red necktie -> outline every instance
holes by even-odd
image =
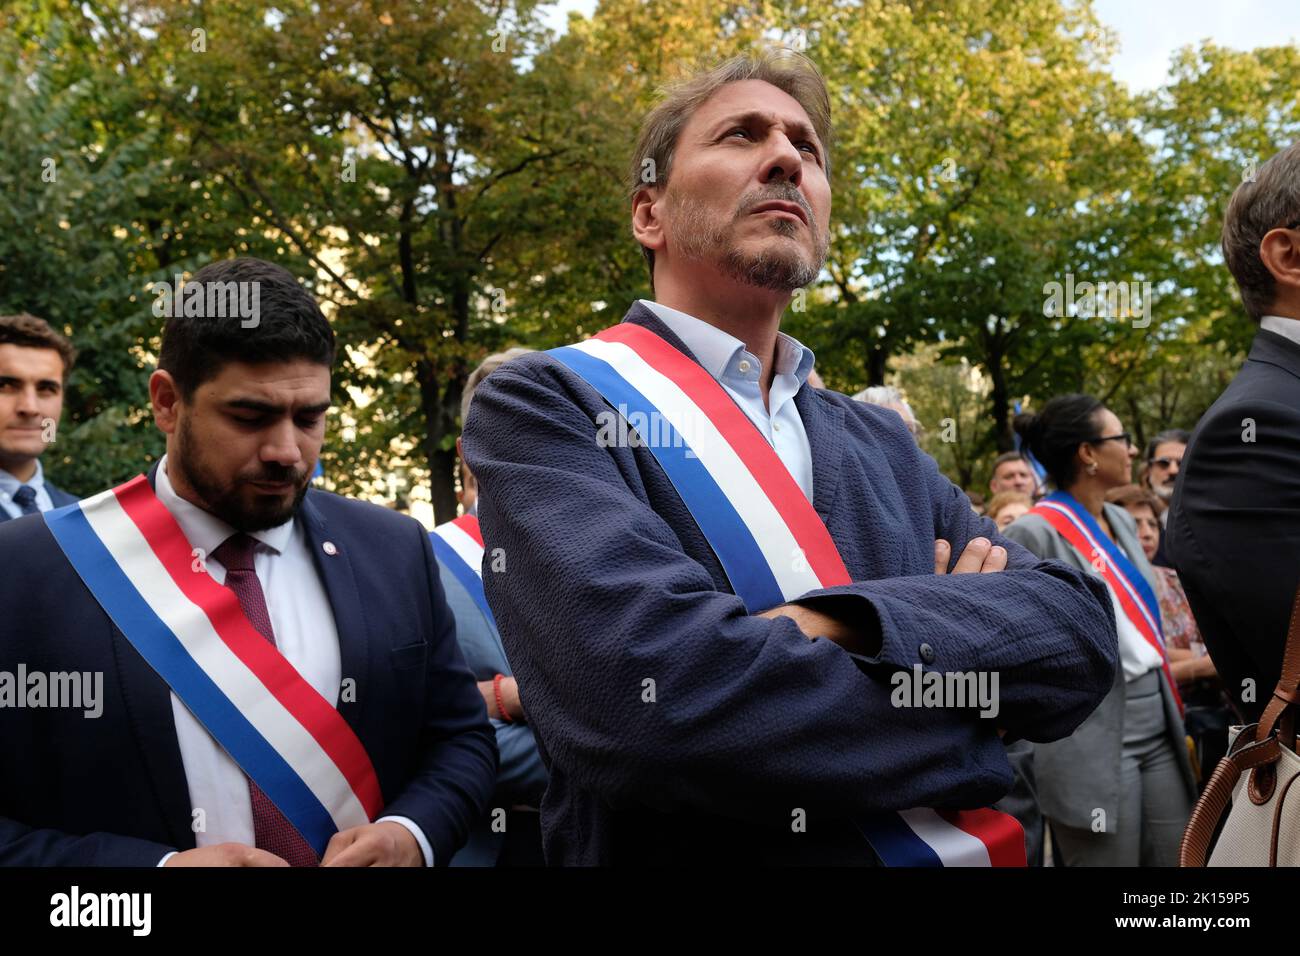
[[[234,591],[246,616],[260,634],[274,646],[275,640],[263,590],[254,571],[254,539],[243,533],[236,533],[214,550],[211,556],[226,569],[225,586]],[[272,853],[284,859],[292,866],[318,866],[319,860],[314,850],[254,781],[250,777],[249,788],[252,805],[256,847]]]

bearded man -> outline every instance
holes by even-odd
[[[498,755],[482,699],[460,653],[429,538],[420,523],[382,508],[308,488],[325,434],[335,335],[312,296],[282,267],[246,257],[210,265],[196,272],[164,329],[159,365],[148,382],[155,424],[166,436],[166,455],[143,476],[75,504],[0,524],[0,601],[6,609],[0,638],[1,704],[8,675],[11,697],[0,710],[0,865],[417,866],[447,865],[491,800]],[[225,309],[223,294],[252,289],[258,315]]]
[[[1025,865],[1025,837],[1012,819],[986,808],[1011,788],[1012,771],[1002,737],[1052,740],[1067,736],[1110,690],[1116,659],[1115,625],[1104,583],[1004,540],[917,446],[898,414],[807,385],[814,354],[779,328],[794,291],[818,279],[831,237],[831,123],[826,85],[807,57],[780,50],[736,58],[678,84],[646,118],[630,164],[631,227],[648,263],[654,299],[635,302],[622,323],[580,344],[517,358],[486,377],[475,393],[463,437],[463,453],[479,484],[479,506],[485,590],[550,778],[540,810],[548,864],[812,863]],[[996,707],[911,691],[955,674],[997,679]]]

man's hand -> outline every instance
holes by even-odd
[[[285,867],[290,866],[285,860],[267,851],[242,844],[230,842],[179,852],[164,863],[164,867]]]
[[[1000,546],[993,546],[989,539],[982,537],[975,537],[968,542],[951,573],[990,573],[1002,571],[1006,568],[1008,557],[1006,549]],[[943,539],[935,539],[935,574],[947,574],[952,548],[951,544]]]
[[[415,836],[405,827],[391,820],[354,827],[337,833],[330,839],[320,866],[357,867],[409,866],[422,868],[426,862]]]

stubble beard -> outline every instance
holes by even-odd
[[[714,263],[724,275],[736,281],[759,288],[788,292],[807,286],[817,279],[826,260],[829,238],[824,234],[816,234],[815,246],[811,259],[800,245],[784,243],[767,245],[756,253],[743,250],[735,236],[742,222],[749,214],[744,211],[765,200],[795,201],[787,194],[747,194],[738,205],[739,212],[728,222],[721,222],[700,202],[691,198],[674,200],[672,204],[674,223],[673,233],[678,252],[684,259]],[[773,217],[766,221],[774,233],[796,239],[802,225],[787,219]]]

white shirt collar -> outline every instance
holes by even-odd
[[[1282,336],[1300,345],[1300,319],[1269,315],[1261,317],[1260,328]]]
[[[698,318],[650,300],[640,299],[639,303],[649,309],[677,335],[711,376],[720,380],[739,353],[746,353],[744,342]],[[783,332],[778,332],[775,360],[775,375],[795,375],[800,386],[805,383],[815,361],[814,353],[797,340]],[[751,356],[757,364],[757,357]]]
[[[176,520],[192,547],[200,549],[206,554],[210,554],[237,531],[228,523],[182,498],[175,491],[167,474],[167,457],[165,454],[159,464],[155,479],[155,494]],[[294,528],[294,518],[290,519],[280,525],[257,532],[251,532],[250,536],[268,547],[278,554],[283,552],[290,542]]]
[[[35,471],[28,481],[20,481],[13,475],[4,469],[0,469],[0,491],[11,496],[23,485],[30,487],[35,491],[39,491],[44,486],[43,469],[38,457],[35,463]]]

